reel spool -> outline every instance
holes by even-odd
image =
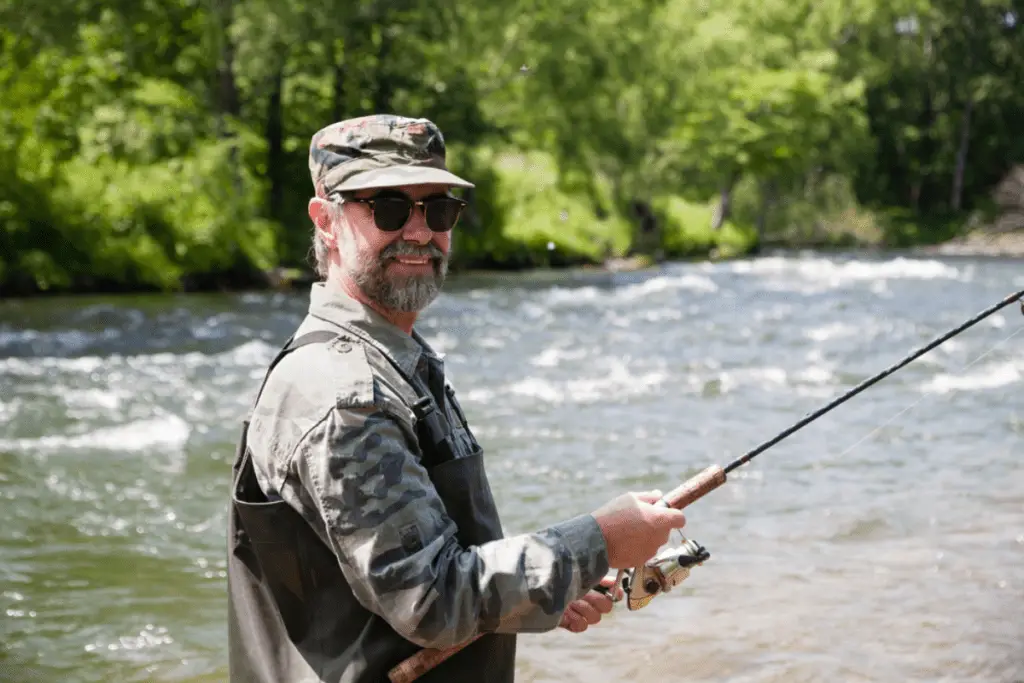
[[[693,567],[701,565],[710,558],[710,553],[699,543],[691,539],[683,538],[683,542],[678,546],[670,547],[663,550],[645,564],[629,570],[620,570],[614,583],[622,587],[629,610],[634,611],[644,608],[658,595],[669,592],[688,578]]]

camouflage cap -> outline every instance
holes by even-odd
[[[333,123],[314,134],[310,143],[309,166],[316,195],[322,198],[334,192],[418,184],[441,184],[472,189],[473,184],[449,172],[446,166],[446,149],[443,135],[436,125],[427,119],[380,114],[361,117]]]

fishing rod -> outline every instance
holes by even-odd
[[[978,323],[1015,302],[1020,302],[1021,312],[1024,316],[1024,289],[1010,295],[925,345],[915,350],[899,361],[864,381],[768,440],[758,445],[726,465],[711,465],[662,497],[655,505],[679,509],[685,508],[726,483],[728,474],[888,376]],[[635,610],[643,608],[657,595],[669,591],[689,576],[690,569],[701,564],[711,556],[705,548],[691,539],[685,539],[682,545],[664,550],[640,567],[618,571],[614,585],[621,585],[627,597],[628,609]],[[411,683],[479,638],[481,634],[466,642],[444,649],[424,649],[398,665],[389,672],[391,683]],[[608,594],[610,590],[602,586],[595,589]]]
[[[709,467],[666,495],[662,499],[667,506],[679,509],[689,506],[711,491],[725,483],[727,474],[747,463],[757,456],[881,380],[901,369],[918,358],[1004,308],[1018,301],[1024,316],[1024,289],[1009,295],[997,303],[911,353],[901,360],[859,384],[816,411],[810,413],[790,427],[754,448],[723,467],[715,465]]]

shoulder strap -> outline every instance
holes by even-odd
[[[282,353],[286,353],[306,345],[314,343],[324,343],[332,340],[340,334],[329,330],[316,330],[292,339],[284,347]]]
[[[304,346],[316,343],[325,343],[330,341],[339,336],[339,333],[328,330],[316,330],[299,336],[290,338],[271,362],[266,372],[252,405],[256,405],[274,368],[287,354]]]
[[[338,333],[326,330],[317,330],[296,337],[292,335],[271,362],[250,408],[250,414],[243,418],[240,436],[236,450],[235,463],[233,467],[233,484],[237,489],[243,473],[243,469],[248,468],[250,476],[254,476],[247,441],[247,434],[250,424],[251,412],[257,404],[272,371],[281,360],[289,353],[299,348],[315,343],[323,343],[328,342],[340,335]],[[258,489],[258,484],[253,485]]]

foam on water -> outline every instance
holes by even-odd
[[[215,356],[220,360],[225,360],[239,365],[260,364],[269,362],[277,352],[279,348],[262,340],[258,339],[246,342]]]
[[[459,347],[460,338],[447,330],[442,330],[433,334],[425,336],[432,348],[438,353],[443,355],[450,353]]]
[[[587,357],[588,353],[593,353],[593,351],[581,347],[573,348],[558,348],[552,347],[546,349],[539,354],[530,359],[530,364],[539,367],[556,367],[562,363],[568,361],[575,361],[583,359]]]
[[[545,376],[529,376],[496,389],[472,388],[465,391],[466,401],[470,403],[485,403],[499,396],[507,394],[538,400],[545,403],[560,405],[576,405],[589,404],[601,401],[615,402],[648,394],[669,382],[670,374],[663,370],[643,370],[631,369],[622,361],[610,361],[599,368],[599,374],[594,375],[592,370],[575,372],[571,379],[556,379]],[[557,363],[559,359],[557,352],[550,352],[539,359],[544,363]]]
[[[996,329],[1002,329],[1006,327],[1007,321],[1005,317],[1001,314],[997,313],[986,319],[985,323],[992,327]]]
[[[921,392],[937,394],[944,394],[956,391],[978,391],[995,389],[1020,382],[1024,368],[1024,362],[1007,362],[980,367],[961,374],[940,373],[921,386]]]
[[[692,274],[687,274],[672,276],[665,275],[654,277],[638,284],[628,285],[617,290],[614,294],[618,302],[623,303],[635,302],[656,293],[665,292],[683,291],[706,293],[714,293],[720,290],[718,285],[707,276]]]
[[[612,365],[611,372],[598,377],[570,380],[565,386],[577,403],[590,403],[600,401],[618,401],[647,394],[666,383],[669,377],[665,371],[652,371],[636,373],[630,371],[622,364]]]
[[[633,316],[632,320],[637,321],[642,321],[650,323],[670,323],[684,319],[684,315],[680,309],[665,307],[657,309],[646,309],[636,312]]]
[[[865,331],[860,327],[849,323],[839,322],[833,322],[824,325],[805,330],[804,335],[812,341],[821,342],[860,335]]]
[[[727,266],[733,273],[760,275],[792,275],[817,282],[823,282],[836,286],[858,282],[871,282],[884,279],[921,279],[926,280],[941,279],[966,280],[965,274],[956,268],[936,260],[925,260],[900,257],[884,261],[866,261],[860,260],[838,261],[826,258],[808,257],[797,259],[778,257],[767,257],[759,259],[735,262]]]
[[[0,450],[36,453],[52,451],[59,452],[71,450],[101,450],[117,452],[137,452],[155,449],[180,450],[188,440],[191,430],[190,425],[176,415],[167,415],[93,430],[82,434],[48,435],[35,438],[0,439]]]
[[[685,273],[680,275],[659,275],[641,282],[608,288],[601,288],[594,286],[585,286],[577,288],[555,287],[545,291],[540,301],[543,305],[554,307],[589,305],[604,307],[613,307],[632,304],[652,297],[684,291],[696,293],[714,293],[720,290],[718,285],[709,277],[692,273]]]
[[[705,378],[706,382],[713,383],[717,393],[726,394],[742,389],[756,389],[773,392],[781,392],[799,391],[810,388],[808,395],[815,396],[822,394],[815,387],[830,387],[835,377],[835,371],[829,364],[807,366],[796,371],[774,366],[740,368],[717,372]]]
[[[277,347],[257,339],[244,342],[225,351],[212,354],[200,352],[177,353],[173,352],[163,352],[125,355],[113,354],[102,356],[91,355],[74,357],[56,356],[40,356],[29,358],[11,357],[0,359],[0,372],[4,371],[24,377],[36,377],[54,373],[91,373],[122,364],[144,367],[154,365],[177,365],[196,366],[206,364],[227,362],[234,365],[259,365],[267,363],[277,351]]]
[[[0,359],[0,372],[5,372],[22,377],[40,377],[52,374],[69,372],[74,373],[92,373],[110,362],[110,358],[103,358],[95,356],[86,356],[76,358],[54,357],[21,358],[15,357]]]

